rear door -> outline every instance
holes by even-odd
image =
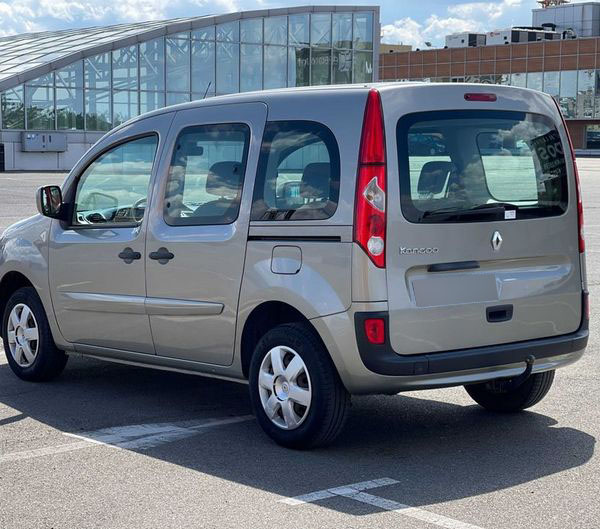
[[[246,250],[253,180],[268,108],[262,103],[245,103],[202,107],[178,112],[172,124],[168,144],[172,148],[165,152],[159,171],[163,178],[151,206],[147,236],[146,272],[147,290],[146,309],[149,317],[157,355],[218,365],[230,365],[233,357],[238,300]]]
[[[400,98],[392,91],[383,94],[387,136],[390,187],[387,267],[391,344],[398,353],[409,354],[450,350],[512,342],[564,334],[577,330],[581,320],[581,280],[575,183],[559,115],[549,97],[502,87],[492,87],[498,99],[486,102],[468,102],[463,95],[474,87],[458,86],[419,87],[408,109],[405,102],[412,98]]]

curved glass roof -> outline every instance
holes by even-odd
[[[91,54],[111,43],[118,42],[140,35],[146,35],[154,30],[159,30],[158,34],[168,34],[169,27],[176,27],[175,31],[180,31],[182,25],[214,18],[208,16],[146,22],[60,31],[22,34],[0,38],[0,91],[43,74],[53,69],[52,63],[60,61],[63,66],[66,58],[68,62],[87,56],[86,50]]]
[[[62,67],[80,59],[127,45],[161,36],[238,19],[245,18],[288,14],[298,11],[308,12],[326,10],[336,12],[340,6],[300,6],[296,7],[245,12],[215,16],[209,15],[194,17],[77,29],[14,35],[0,38],[0,91],[8,89]],[[359,10],[359,6],[353,6],[351,10]],[[376,6],[362,8],[373,10]]]

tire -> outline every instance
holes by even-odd
[[[58,376],[63,370],[67,362],[68,357],[65,353],[57,348],[52,337],[46,314],[40,299],[33,287],[25,287],[16,291],[10,298],[5,308],[2,320],[2,336],[5,353],[9,364],[13,372],[20,378],[24,380],[37,382],[48,381]]]
[[[291,323],[277,326],[266,333],[258,343],[251,360],[249,388],[252,405],[258,422],[267,435],[281,446],[296,449],[308,449],[331,444],[343,428],[350,402],[350,396],[343,385],[327,351],[315,333],[307,324]],[[267,413],[267,409],[271,410],[271,418]],[[282,359],[280,365],[276,358]]]
[[[511,391],[502,390],[502,383],[492,382],[464,386],[466,390],[473,400],[486,409],[491,411],[504,413],[517,412],[533,406],[542,400],[550,390],[555,376],[555,370],[533,374],[519,387]]]

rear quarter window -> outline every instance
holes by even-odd
[[[331,217],[337,208],[339,194],[340,168],[339,148],[332,132],[323,124],[306,121],[278,121],[267,123],[264,134],[255,183],[251,220],[278,221],[306,220],[325,219]]]
[[[562,214],[567,208],[567,174],[562,141],[553,123],[548,117],[521,112],[494,111],[451,111],[410,114],[400,119],[397,127],[402,210],[405,217],[412,222],[462,222],[542,217]]]

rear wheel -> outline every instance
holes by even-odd
[[[506,381],[495,381],[484,383],[464,386],[467,392],[479,405],[489,410],[497,412],[516,412],[533,406],[542,400],[551,388],[555,374],[555,370],[533,374],[521,385],[514,389],[507,389],[508,385]]]
[[[62,372],[67,362],[67,355],[57,348],[53,340],[44,308],[35,290],[31,287],[26,287],[18,290],[12,295],[6,306],[2,321],[2,334],[5,353],[9,364],[12,370],[19,378],[30,381],[46,381],[54,378]]]
[[[257,420],[263,429],[274,441],[283,446],[299,449],[313,448],[331,443],[341,431],[345,420],[350,399],[327,352],[314,332],[306,325],[298,323],[280,325],[267,332],[256,346],[250,365],[250,396]]]

